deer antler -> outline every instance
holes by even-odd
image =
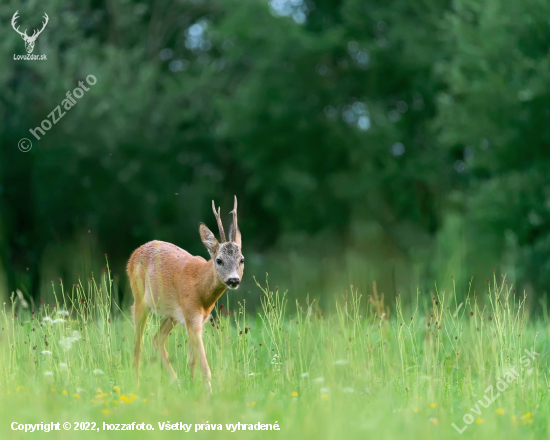
[[[235,195],[234,198],[234,207],[230,214],[233,214],[233,221],[230,227],[230,241],[238,244],[241,245],[241,235],[240,231],[238,227],[237,214],[237,199]]]
[[[26,29],[24,33],[19,31],[19,26],[15,27],[16,25],[16,21],[18,17],[18,11],[15,11],[17,12],[13,15],[11,23],[14,30],[22,36],[23,38],[28,37],[26,34]]]
[[[226,242],[226,239],[224,231],[222,222],[220,216],[220,209],[219,207],[217,213],[216,210],[214,200],[212,202],[212,208],[218,224],[220,235],[221,243]]]
[[[29,38],[35,39],[40,35],[46,26],[49,20],[49,18],[46,13],[44,14],[45,22],[43,22],[43,26],[41,30],[39,31],[34,30],[33,35]]]

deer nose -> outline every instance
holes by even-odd
[[[239,286],[240,280],[239,278],[229,278],[227,281],[227,285],[231,288],[235,288]]]

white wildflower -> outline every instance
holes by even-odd
[[[301,374],[301,377],[304,378],[309,376],[309,373],[307,372],[305,372]]]
[[[319,383],[324,383],[325,380],[324,377],[319,377],[315,379],[314,378],[314,382]]]
[[[63,337],[59,342],[59,343],[62,347],[65,350],[69,350],[74,342],[78,341],[81,337],[80,333],[77,331],[73,331],[71,335],[72,336]]]
[[[47,317],[43,317],[42,320],[42,322],[48,322],[52,323],[53,321],[51,317],[45,316]]]
[[[16,292],[17,295],[22,307],[26,309],[29,307],[28,303],[25,299],[21,290],[17,289]]]
[[[323,387],[321,388],[320,389],[320,393],[323,394],[328,394],[330,390],[329,388]]]
[[[60,363],[59,366],[61,368],[68,368],[68,367],[67,363]]]
[[[43,350],[41,353],[41,354],[46,355],[51,355],[52,353],[51,351],[47,350]]]
[[[86,389],[81,388],[77,388],[76,391],[78,393],[82,393],[86,392]]]
[[[59,342],[59,343],[62,347],[65,350],[69,350],[71,347],[73,342],[72,338],[68,337],[63,337]]]
[[[44,374],[46,376],[53,376],[53,372],[51,371],[45,371]]]
[[[335,360],[334,365],[346,365],[348,364],[348,360],[346,359],[340,359],[336,361]]]
[[[57,313],[57,315],[67,316],[67,317],[71,314],[68,311],[64,310],[58,310]]]
[[[62,323],[66,322],[65,320],[61,318],[58,318],[54,320],[53,319],[52,324]]]
[[[99,369],[95,369],[94,371],[93,369],[93,374],[96,375],[103,375],[104,373],[103,371]]]
[[[280,367],[282,364],[281,360],[280,362],[280,357],[276,354],[274,354],[272,359],[271,362],[274,371],[280,371]]]

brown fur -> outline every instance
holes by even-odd
[[[241,280],[245,262],[242,256],[240,242],[218,243],[211,231],[202,223],[200,229],[201,238],[213,258],[208,261],[199,256],[193,256],[184,250],[170,243],[159,241],[152,241],[143,245],[133,252],[127,264],[127,270],[134,298],[132,309],[135,327],[134,350],[133,359],[139,381],[140,361],[144,331],[150,310],[164,317],[158,332],[153,341],[172,382],[178,379],[170,363],[165,346],[165,342],[169,334],[177,323],[186,325],[189,340],[188,363],[193,379],[195,367],[198,360],[208,392],[211,392],[210,378],[211,374],[207,361],[202,340],[202,329],[217,301],[227,288],[228,278]],[[236,199],[234,217],[236,221]]]

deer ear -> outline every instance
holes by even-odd
[[[219,244],[215,236],[204,223],[199,223],[199,230],[201,239],[213,259],[215,257]]]

